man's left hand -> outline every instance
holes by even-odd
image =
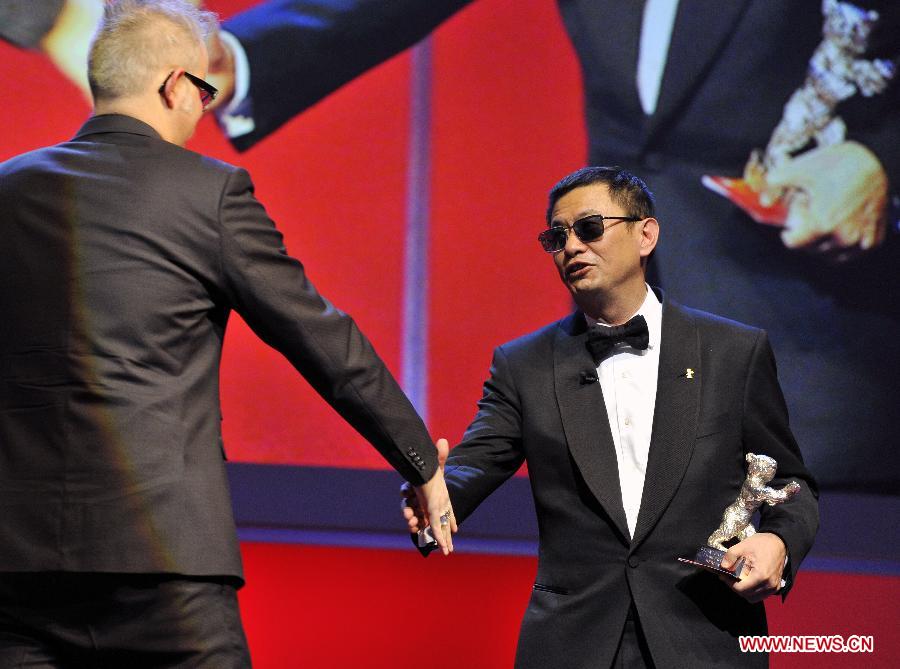
[[[757,603],[778,592],[781,588],[782,574],[787,554],[786,548],[781,538],[774,534],[762,532],[753,535],[728,549],[721,563],[722,568],[731,569],[741,556],[745,560],[741,580],[734,581],[725,577],[720,577],[733,591],[752,603]]]
[[[87,99],[92,99],[88,84],[87,69],[88,56],[93,36],[103,15],[104,9],[104,0],[66,0],[54,26],[40,42],[40,48],[66,77],[80,89]]]
[[[436,444],[438,459],[438,468],[431,480],[420,486],[412,486],[407,482],[401,487],[402,511],[410,532],[414,534],[428,526],[432,527],[433,536],[445,555],[449,555],[453,550],[452,535],[458,531],[457,521],[452,511],[449,495],[444,478],[445,465],[449,452],[449,446],[446,439],[439,439]]]

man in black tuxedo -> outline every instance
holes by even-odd
[[[247,172],[183,149],[216,90],[205,82],[208,60],[203,34],[216,20],[181,0],[121,0],[110,4],[91,50],[89,72],[96,111],[72,140],[13,158],[0,166],[0,217],[5,249],[0,258],[0,666],[68,666],[241,667],[250,665],[234,592],[244,581],[226,479],[220,426],[218,373],[223,338],[230,311],[236,310],[263,340],[278,350],[419,491],[435,525],[450,503],[427,429],[379,357],[351,319],[318,294],[253,193]],[[451,550],[449,530],[440,542]]]
[[[522,625],[515,667],[542,668],[767,666],[765,654],[740,654],[737,636],[767,633],[763,599],[777,592],[787,595],[818,526],[817,490],[791,432],[772,353],[764,331],[682,306],[646,286],[646,262],[656,247],[660,231],[651,194],[643,182],[622,169],[590,167],[567,176],[549,193],[548,228],[540,237],[579,308],[572,315],[497,348],[476,417],[446,462],[445,476],[457,521],[462,523],[486,497],[527,462],[540,530],[538,574]],[[786,504],[762,509],[760,532],[731,547],[722,562],[728,568],[743,556],[750,571],[738,582],[725,581],[675,560],[692,556],[719,524],[724,509],[736,499],[746,473],[745,455],[750,452],[772,456],[779,464],[772,486],[780,489],[790,478],[799,482],[802,490]],[[424,520],[408,487],[405,515],[413,532]]]

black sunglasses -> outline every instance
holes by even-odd
[[[216,98],[218,91],[216,88],[204,80],[186,71],[183,75],[198,88],[202,107],[205,110],[210,103]],[[167,83],[174,73],[173,70],[166,78],[160,87],[158,93],[163,94]]]
[[[556,253],[564,249],[568,238],[569,230],[573,231],[577,238],[584,243],[595,241],[603,236],[606,229],[621,222],[638,222],[642,218],[615,216],[605,216],[597,214],[585,217],[577,220],[570,226],[564,226],[556,225],[545,230],[538,235],[538,239],[542,246],[543,250],[549,253]],[[618,222],[607,226],[603,225],[605,220],[615,220]]]

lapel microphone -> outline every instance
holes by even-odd
[[[580,372],[580,384],[585,385],[597,382],[599,380],[595,369],[591,369]]]

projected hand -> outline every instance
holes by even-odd
[[[401,493],[403,500],[403,514],[411,533],[416,533],[425,527],[440,528],[439,531],[434,531],[434,537],[446,556],[453,551],[452,536],[458,529],[456,519],[453,513],[448,491],[443,477],[445,465],[449,452],[449,446],[446,439],[439,439],[436,444],[438,455],[438,468],[431,480],[422,486],[414,487],[407,483],[402,486]],[[442,522],[442,515],[448,522]]]
[[[782,576],[786,555],[786,548],[780,537],[771,533],[759,532],[729,548],[720,563],[723,568],[730,569],[741,556],[745,559],[741,580],[737,581],[724,577],[719,577],[728,587],[751,603],[756,603],[778,592],[782,586]]]
[[[53,27],[40,42],[40,47],[60,71],[80,89],[87,99],[91,99],[87,77],[87,63],[89,49],[92,37],[103,14],[104,0],[67,0],[64,5]]]
[[[781,236],[786,248],[799,248],[823,255],[828,259],[843,262],[882,243],[886,233],[887,176],[877,157],[867,148],[859,143],[850,141],[811,150],[785,162],[767,172],[766,181],[770,187],[795,189],[791,198],[787,220]]]

